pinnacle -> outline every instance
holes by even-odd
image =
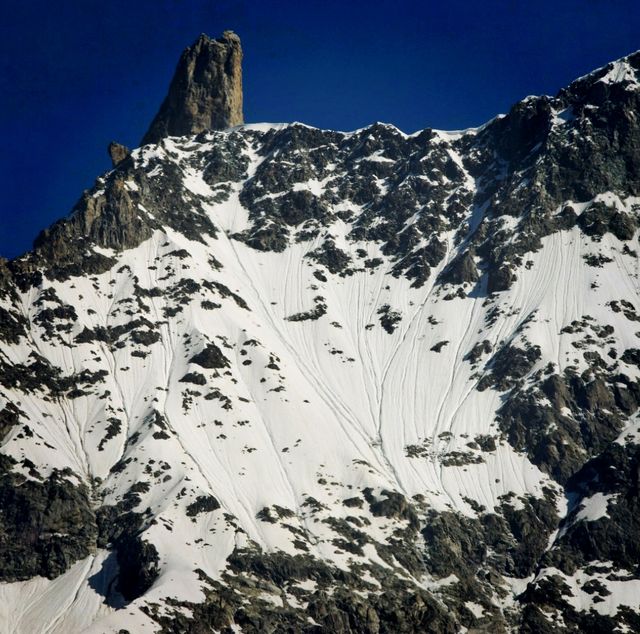
[[[194,134],[210,129],[223,129],[243,123],[242,104],[242,51],[240,39],[233,31],[224,31],[220,38],[212,39],[202,32],[191,47],[184,50],[180,58],[166,97],[143,139],[141,144],[156,143],[166,136],[182,136]]]

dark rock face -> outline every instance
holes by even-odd
[[[108,152],[111,159],[113,167],[115,167],[130,156],[130,150],[125,146],[116,142],[112,141],[108,147]]]
[[[433,269],[446,255],[446,243],[438,238],[440,231],[459,227],[463,214],[472,201],[471,192],[464,186],[462,169],[457,166],[432,132],[427,130],[416,137],[407,138],[392,126],[376,124],[360,132],[344,137],[337,133],[295,124],[281,130],[271,130],[264,135],[260,152],[264,157],[254,176],[243,185],[239,199],[249,211],[252,227],[236,236],[255,249],[280,252],[292,241],[307,242],[322,234],[327,225],[338,220],[352,223],[349,239],[353,241],[365,240],[380,243],[382,253],[393,260],[393,277],[407,276],[417,288],[424,284]],[[317,248],[307,254],[333,274],[347,276],[362,268],[375,268],[375,260],[356,263],[328,236]],[[297,187],[310,179],[329,180],[330,187],[321,195]],[[347,210],[330,208],[341,203],[362,206],[362,212],[357,217]],[[369,154],[383,155],[389,162],[372,160]],[[376,181],[385,181],[386,187],[382,190]],[[465,275],[475,276],[468,266]],[[417,216],[415,222],[408,223],[412,216]]]
[[[152,585],[158,575],[158,566],[159,558],[158,553],[154,545],[141,539],[139,535],[124,535],[117,544],[117,559],[119,567],[118,590],[127,601],[131,601],[143,595]]]
[[[569,480],[568,488],[579,500],[564,521],[562,535],[543,559],[543,564],[553,566],[570,575],[578,568],[595,561],[610,561],[618,569],[629,569],[637,579],[640,572],[636,568],[636,563],[640,561],[640,544],[636,538],[640,533],[640,445],[622,446],[612,442],[603,453],[591,460]],[[609,498],[606,508],[606,517],[584,521],[578,520],[584,501],[598,494]]]
[[[443,274],[441,280],[447,283],[458,284],[471,283],[477,281],[479,277],[478,271],[473,259],[471,251],[466,251],[459,257],[455,259]]]
[[[210,495],[206,496],[200,496],[192,503],[187,508],[187,515],[191,517],[197,516],[198,514],[211,512],[220,508],[220,504],[216,498]]]
[[[85,191],[68,217],[58,221],[37,236],[32,251],[8,263],[7,268],[18,286],[23,289],[40,284],[43,274],[50,279],[65,280],[72,276],[98,274],[108,271],[115,262],[113,258],[92,250],[96,246],[117,251],[135,247],[152,236],[153,232],[164,225],[173,227],[191,239],[202,242],[205,236],[216,236],[216,230],[210,219],[202,209],[201,202],[182,184],[182,174],[175,165],[164,164],[162,179],[148,178],[144,170],[137,168],[129,158],[119,163],[116,169],[99,179],[91,190]],[[0,328],[4,319],[13,332],[18,326],[14,322],[20,318],[0,313]]]
[[[158,575],[159,556],[155,546],[142,538],[141,534],[146,514],[134,510],[140,503],[140,494],[148,490],[148,483],[138,482],[128,491],[117,505],[106,505],[99,508],[96,513],[96,521],[98,529],[97,545],[115,552],[119,571],[115,587],[125,601],[131,601],[143,595],[151,586]]]
[[[155,143],[168,136],[179,136],[195,134],[208,129],[222,129],[243,124],[242,103],[242,51],[239,37],[230,31],[225,31],[219,39],[211,39],[202,34],[193,45],[185,50],[180,59],[166,98],[141,143],[143,145]]]
[[[12,460],[0,455],[0,581],[7,582],[26,580],[38,575],[52,579],[62,574],[77,561],[95,553],[97,548],[107,548],[115,550],[120,571],[117,588],[127,602],[141,596],[152,584],[158,573],[158,554],[154,546],[139,537],[144,515],[131,511],[140,501],[133,488],[118,506],[103,506],[96,511],[92,508],[89,492],[85,484],[75,485],[71,479],[72,473],[55,471],[46,479],[40,478],[34,467],[30,467],[32,480],[11,472]],[[140,482],[137,489],[145,490]],[[22,465],[29,467],[29,460]]]
[[[224,355],[218,346],[212,343],[210,343],[200,352],[190,359],[190,362],[207,369],[219,369],[229,367],[229,360]]]
[[[491,372],[483,377],[478,384],[478,389],[481,390],[485,389],[489,386],[493,386],[496,390],[503,391],[512,388],[529,372],[541,355],[539,347],[530,346],[524,350],[512,345],[507,345],[500,349],[494,356],[491,365]]]
[[[622,605],[610,616],[598,614],[594,609],[579,611],[571,604],[576,590],[570,587],[562,575],[572,578],[579,570],[583,576],[581,590],[591,596],[593,603],[603,602],[611,594],[607,586],[610,582],[639,579],[638,562],[640,558],[640,490],[639,485],[640,463],[640,446],[636,444],[624,446],[612,442],[603,453],[588,462],[570,479],[567,487],[574,501],[551,548],[543,554],[539,566],[542,572],[520,598],[523,609],[523,632],[555,632],[554,622],[560,614],[569,632],[640,631],[640,620],[636,611]],[[591,516],[583,514],[597,496],[602,496],[605,508]]]
[[[74,562],[87,556],[95,550],[97,530],[86,487],[74,485],[68,478],[68,474],[55,472],[48,478],[40,481],[24,478],[7,470],[3,460],[0,467],[0,580],[7,582],[28,579],[37,575],[53,579],[67,570]]]
[[[200,570],[200,574],[207,600],[201,604],[184,603],[176,604],[175,608],[188,607],[191,617],[178,610],[172,613],[150,615],[161,625],[163,634],[192,633],[210,631],[230,632],[232,625],[239,626],[243,632],[254,634],[265,632],[301,632],[317,634],[328,632],[339,634],[364,634],[432,632],[436,634],[453,634],[460,629],[454,616],[427,592],[389,573],[379,566],[369,572],[384,588],[384,592],[375,592],[373,585],[354,572],[347,572],[306,555],[289,555],[283,552],[265,553],[256,548],[235,550],[229,558],[229,568],[221,582],[212,580]],[[268,591],[288,584],[311,579],[317,590],[299,592],[297,599],[308,606],[302,610],[286,603],[281,607],[256,595],[249,604],[242,598],[247,587]],[[315,624],[309,623],[310,616]]]
[[[596,455],[617,437],[629,415],[635,413],[640,405],[640,385],[623,374],[600,371],[596,377],[580,376],[567,372],[562,376],[555,374],[545,377],[540,374],[534,386],[524,389],[515,388],[505,399],[505,403],[498,412],[499,425],[509,441],[517,450],[526,452],[533,463],[563,484],[584,465],[589,457]],[[539,403],[546,398],[550,400],[552,405]]]
[[[7,343],[18,343],[21,337],[26,336],[26,330],[27,320],[17,311],[11,311],[0,307],[0,340],[1,340]]]

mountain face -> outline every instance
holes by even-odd
[[[115,167],[85,192],[69,216],[38,235],[31,253],[0,265],[0,630],[14,633],[131,632],[325,632],[369,634],[399,632],[640,632],[640,314],[638,240],[640,207],[640,52],[578,79],[555,97],[529,97],[479,129],[451,133],[428,129],[410,136],[381,123],[348,134],[293,124],[243,125],[219,131],[154,123],[143,148],[116,152]],[[180,113],[196,94],[188,89],[175,107]]]

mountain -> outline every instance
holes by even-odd
[[[640,213],[640,52],[596,70],[552,96],[529,97],[478,129],[450,133],[429,129],[410,135],[380,123],[349,133],[316,129],[299,123],[240,125],[220,130],[205,129],[235,122],[225,111],[230,84],[209,68],[195,84],[197,51],[232,47],[235,66],[241,54],[238,36],[225,34],[223,43],[203,37],[184,53],[166,100],[140,149],[110,146],[115,166],[85,192],[69,215],[38,235],[31,252],[0,264],[0,630],[15,633],[264,632],[403,633],[420,632],[640,632],[640,316],[638,236]],[[197,102],[206,118],[176,123]]]

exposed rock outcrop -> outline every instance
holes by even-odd
[[[202,33],[191,47],[185,49],[181,56],[167,95],[149,129],[142,139],[142,145],[157,142],[164,137],[194,134],[209,129],[222,129],[243,124],[242,69],[242,52],[240,38],[231,31],[225,31],[220,38],[212,39]]]
[[[108,147],[108,152],[112,162],[113,167],[115,167],[123,161],[130,156],[130,150],[125,146],[112,140]]]
[[[87,556],[95,550],[96,530],[95,518],[90,506],[86,485],[75,486],[69,478],[70,472],[55,472],[45,480],[41,478],[31,462],[25,463],[34,477],[28,479],[11,471],[14,461],[3,455],[0,461],[0,502],[2,510],[0,517],[0,581],[5,582],[28,579],[36,575],[53,579],[62,573],[77,560]]]

